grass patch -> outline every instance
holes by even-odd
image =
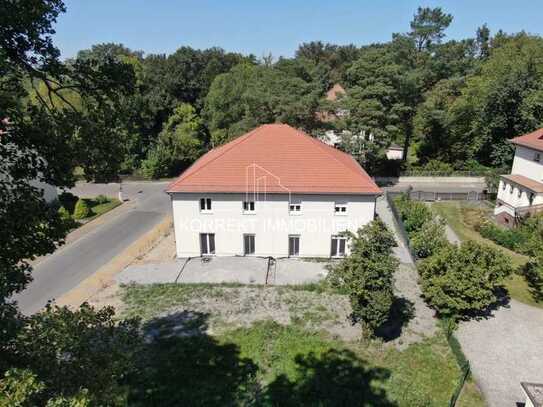
[[[473,240],[497,248],[510,257],[513,264],[517,270],[527,263],[528,257],[517,253],[494,243],[494,242],[481,236],[473,227],[476,221],[477,214],[476,211],[481,211],[481,209],[476,209],[464,202],[441,202],[432,204],[432,208],[443,218],[444,218],[461,240]],[[530,291],[530,288],[524,277],[515,273],[505,283],[511,297],[521,302],[538,307],[543,308],[543,303],[536,301]],[[491,208],[484,208],[483,211],[489,211]]]
[[[327,337],[321,333],[309,332],[294,325],[284,326],[265,320],[250,327],[232,330],[216,337],[202,335],[159,339],[150,345],[142,374],[131,383],[131,405],[283,405],[289,406],[310,405],[339,406],[344,405],[399,406],[442,406],[447,404],[455,385],[459,371],[443,333],[401,351],[369,342],[348,344]],[[470,406],[485,405],[479,402]]]
[[[101,202],[94,199],[85,198],[84,200],[86,201],[90,209],[91,215],[88,217],[81,220],[83,221],[89,221],[102,215],[110,211],[120,205],[122,204],[118,199],[114,198],[110,198],[108,197],[106,202]]]
[[[208,313],[181,309],[177,312],[163,316],[164,311],[183,305],[195,298],[223,297],[240,285],[180,284],[157,284],[148,286],[132,285],[123,287],[122,296],[126,305],[123,316],[140,317],[145,321],[146,331],[153,334],[156,339],[148,344],[142,355],[140,374],[129,379],[130,405],[140,406],[153,405],[173,406],[182,405],[226,405],[289,406],[312,405],[334,406],[353,405],[392,406],[446,406],[458,380],[460,371],[442,329],[434,336],[400,351],[379,341],[345,341],[315,328],[323,319],[332,318],[326,307],[306,301],[295,305],[303,311],[289,326],[270,321],[258,321],[247,327],[221,329],[211,336],[206,333],[214,316]],[[484,406],[475,386],[467,386],[462,396],[467,401],[461,406]],[[300,293],[301,287],[280,287],[285,299],[291,296],[317,294],[312,292]],[[179,330],[180,323],[188,329]],[[252,288],[266,290],[265,286]],[[250,314],[254,309],[243,311]],[[224,297],[226,303],[232,300]]]

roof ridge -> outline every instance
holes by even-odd
[[[297,132],[310,139],[315,143],[329,156],[339,163],[344,167],[351,172],[356,174],[357,172],[353,169],[348,166],[343,162],[337,159],[331,152],[332,148],[336,152],[337,152],[343,155],[352,160],[362,169],[363,169],[357,161],[349,154],[338,149],[332,147],[312,136],[311,136],[304,132],[297,129]],[[364,173],[369,176],[364,169]]]
[[[200,167],[185,176],[181,175],[175,182],[168,186],[168,190],[179,182],[183,181],[197,173],[217,159],[221,157],[233,148],[238,145],[250,138],[257,130],[261,128],[266,125],[262,125],[249,132],[236,138],[228,143],[216,148],[221,148],[225,151],[223,151],[215,157],[208,161]],[[191,165],[187,171],[189,171],[199,160],[205,156],[205,154],[196,161],[196,162]],[[230,143],[230,148],[224,148],[229,145]]]

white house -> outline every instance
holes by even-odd
[[[499,183],[496,206],[494,212],[498,222],[511,227],[515,225],[520,218],[543,210],[543,129],[510,140],[516,147],[512,170],[510,175],[502,175]]]
[[[347,244],[342,232],[356,230],[374,219],[376,198],[382,192],[368,175],[351,156],[325,144],[314,138],[287,125],[274,124],[262,126],[236,139],[205,154],[168,187],[172,201],[177,257],[189,257],[207,255],[227,256],[244,255],[283,257],[291,256],[310,257],[342,257],[347,251]]]
[[[399,160],[403,159],[404,151],[403,147],[400,146],[396,144],[391,144],[388,148],[386,152],[386,156],[388,160]]]

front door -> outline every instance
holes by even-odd
[[[215,243],[214,234],[206,233],[201,233],[200,236],[201,256],[210,255],[214,255],[215,253]]]
[[[251,234],[245,234],[244,237],[244,255],[254,255],[255,253],[255,235]]]

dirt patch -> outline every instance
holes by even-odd
[[[359,325],[352,325],[349,316],[351,310],[348,298],[344,295],[320,293],[283,287],[242,287],[216,287],[212,290],[196,291],[180,305],[172,307],[149,321],[148,325],[153,331],[162,330],[153,324],[153,320],[168,321],[168,329],[172,329],[178,334],[184,334],[185,329],[191,332],[194,328],[187,318],[188,314],[201,315],[209,315],[206,324],[206,333],[215,334],[234,328],[251,326],[255,321],[272,320],[283,325],[295,324],[311,330],[319,331],[325,330],[333,337],[340,338],[346,341],[355,341],[361,337],[361,329]],[[176,315],[182,315],[176,326],[171,317]]]
[[[173,231],[173,227],[171,227],[167,233],[147,252],[138,257],[133,263],[134,264],[157,263],[175,259],[176,255],[175,238]]]

